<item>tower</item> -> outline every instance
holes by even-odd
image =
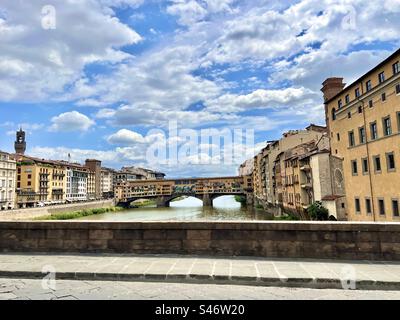
[[[18,154],[22,154],[22,156],[25,152],[26,148],[25,131],[21,130],[23,129],[21,127],[20,130],[16,132],[15,151]]]

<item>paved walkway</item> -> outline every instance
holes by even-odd
[[[261,287],[233,285],[197,284],[175,283],[134,282],[118,281],[91,281],[57,280],[55,288],[49,288],[43,287],[42,280],[34,279],[0,279],[0,300],[111,300],[115,299],[122,300],[284,300],[288,299],[293,300],[359,300],[400,300],[400,291],[382,291],[323,289],[269,287]]]
[[[153,281],[199,283],[230,284],[261,286],[353,289],[361,289],[400,290],[400,263],[392,262],[376,262],[332,261],[268,259],[262,258],[228,258],[158,255],[122,255],[88,254],[72,255],[50,254],[0,254],[0,278],[27,279],[42,278],[52,272],[56,279],[74,280]]]

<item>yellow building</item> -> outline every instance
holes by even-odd
[[[96,200],[96,173],[93,171],[88,170],[87,183],[87,200],[93,201],[91,200]]]
[[[253,172],[254,190],[254,196],[255,204],[263,206],[266,209],[277,214],[280,213],[279,207],[282,203],[283,195],[281,188],[281,178],[280,173],[282,168],[278,165],[281,158],[281,154],[286,151],[301,144],[313,141],[318,142],[324,134],[326,134],[327,128],[312,124],[304,130],[292,130],[284,133],[280,140],[272,141],[268,142],[265,148],[260,151],[254,158],[254,168]],[[279,170],[278,174],[273,170]]]
[[[347,211],[349,220],[382,221],[400,221],[399,203],[400,199],[400,58],[400,49],[357,80],[346,87],[342,78],[329,78],[323,84],[322,92],[324,93],[326,120],[329,131],[332,154],[343,158],[344,176],[347,202],[348,206]]]
[[[17,194],[17,204],[18,208],[33,207],[44,204],[50,204],[65,203],[66,199],[66,170],[65,166],[55,161],[46,160],[22,155],[16,155],[17,165],[17,184],[16,188]]]
[[[317,201],[321,202],[328,209],[329,217],[339,220],[347,220],[345,209],[345,193],[343,179],[343,167],[341,159],[330,154],[329,145],[329,140],[327,136],[323,136],[318,142],[313,141],[308,143],[302,144],[286,151],[280,157],[280,168],[282,195],[282,206],[285,212],[290,212],[298,215],[303,219],[309,219],[307,208],[312,204]]]

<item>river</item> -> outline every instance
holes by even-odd
[[[244,206],[234,200],[234,196],[223,196],[214,200],[213,207],[203,207],[201,200],[191,197],[178,201],[171,202],[170,207],[166,208],[147,207],[137,208],[119,212],[114,212],[103,214],[90,216],[82,218],[79,220],[112,221],[178,221],[213,220],[271,220],[271,216],[265,212]]]

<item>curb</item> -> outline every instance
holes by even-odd
[[[151,282],[183,283],[194,284],[214,284],[237,285],[274,287],[308,288],[313,289],[340,289],[344,290],[341,279],[317,278],[270,278],[242,276],[213,276],[201,274],[174,274],[170,275],[162,274],[103,273],[81,272],[56,272],[56,279],[63,280],[102,281]],[[400,281],[389,281],[357,280],[355,283],[355,290],[391,290],[400,291]],[[38,271],[0,271],[0,278],[23,279],[43,279],[46,274]]]

